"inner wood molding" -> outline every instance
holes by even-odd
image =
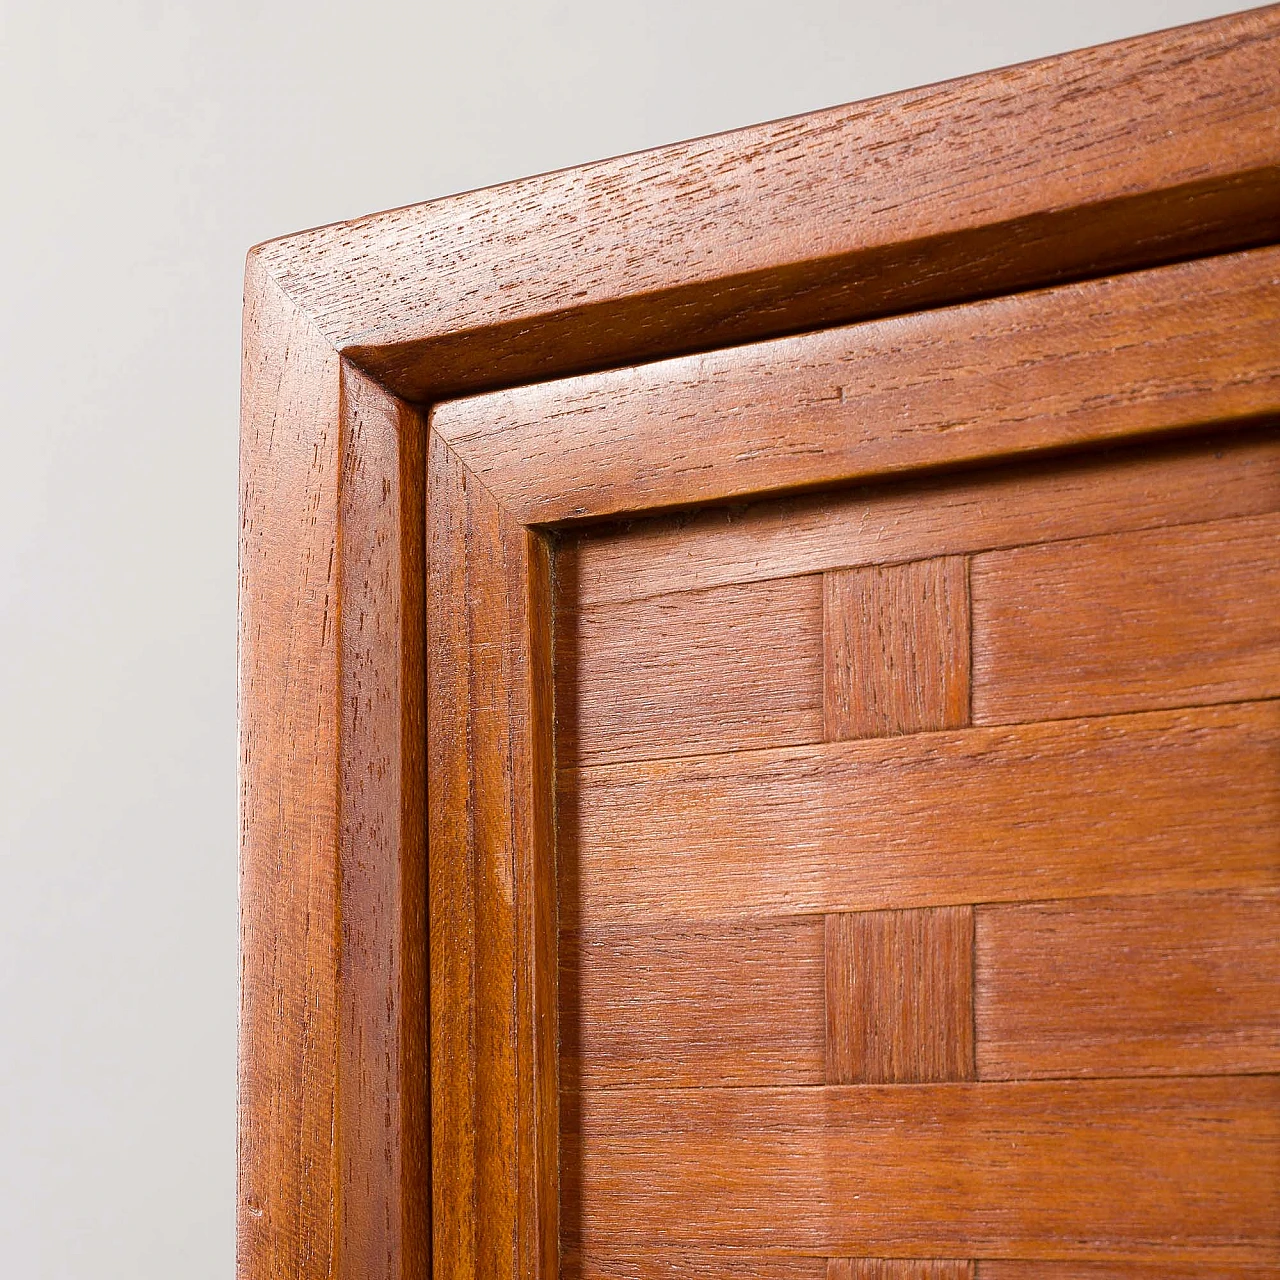
[[[1280,307],[1280,229],[1280,5],[1231,17],[289,236],[252,250],[246,270],[240,484],[241,1001],[238,1262],[240,1280],[551,1280],[558,1275],[558,1073],[551,555],[557,529],[584,521],[829,486],[1280,415],[1274,344]],[[688,439],[632,411],[660,359],[748,370],[761,344],[818,327],[854,361],[889,358],[927,428],[900,435],[849,388],[808,388],[796,435],[763,461],[750,413],[711,436],[702,427],[715,405],[690,405]],[[984,298],[990,336],[953,401],[916,377],[972,333],[956,304]],[[1030,420],[1001,419],[1013,369],[1061,360],[1060,386]],[[571,427],[548,415],[537,380],[578,375]],[[966,1261],[908,1272],[862,1261],[833,1263],[832,1276],[970,1275]],[[1191,292],[1207,301],[1194,334],[1160,310]],[[921,1078],[962,1078],[973,1071],[968,1042]],[[962,694],[948,693],[936,727],[968,721],[968,674]],[[1092,388],[1115,397],[1109,412],[1093,412]]]

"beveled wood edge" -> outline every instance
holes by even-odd
[[[253,254],[332,345],[400,397],[419,402],[697,350],[1244,247],[1274,238],[1280,199],[1280,4],[816,113],[592,164],[300,233],[258,246]],[[709,224],[723,230],[715,243],[705,237]]]
[[[424,419],[340,358],[252,260],[246,278],[242,409],[239,654],[241,961],[237,1274],[245,1280],[425,1279],[429,1272],[426,922],[425,918]]]
[[[430,762],[428,871],[431,939],[434,1274],[438,1280],[468,1280],[474,1276],[555,1278],[559,1273],[557,978],[551,667],[551,570],[548,538],[516,521],[434,432],[429,438],[427,649],[428,731]]]
[[[933,470],[962,468],[1196,430],[1210,423],[1239,424],[1280,415],[1280,373],[1266,363],[1280,309],[1280,246],[1267,246],[830,329],[440,402],[429,409],[429,425],[523,523],[556,527],[875,481]],[[1055,347],[1069,351],[1076,398],[1055,397],[1054,407],[1029,414],[1011,411],[1041,381],[1052,378]],[[1221,329],[1163,334],[1160,319],[1192,296]],[[1221,337],[1218,368],[1200,368],[1200,379],[1186,378],[1187,358],[1176,346],[1193,336],[1207,353]],[[817,368],[825,362],[833,385],[792,384],[785,370]],[[775,399],[756,404],[750,385],[756,380],[775,385]],[[981,361],[972,358],[974,332],[1002,336],[983,343]],[[850,357],[842,372],[830,350],[836,343]],[[1080,326],[1079,316],[1095,317],[1092,328]],[[1029,346],[1018,345],[1023,333],[1036,336]],[[1109,390],[1117,402],[1100,405]]]
[[[535,281],[497,271],[511,245],[499,228],[504,205],[526,203],[524,231],[541,268],[553,262],[566,286],[593,267],[590,224],[582,229],[582,253],[543,254],[541,227],[591,207],[583,191],[611,166],[633,201],[618,237],[645,216],[647,245],[679,217],[668,191],[644,173],[666,165],[694,177],[705,163],[732,164],[742,146],[803,142],[805,125],[837,127],[837,111],[276,241],[250,254],[246,282],[241,458],[240,670],[242,957],[237,1271],[241,1278],[424,1277],[427,1206],[424,1201],[425,937],[422,873],[422,652],[426,624],[412,584],[422,580],[424,416],[407,403],[737,341],[1266,241],[1280,209],[1280,156],[1259,157],[1257,130],[1189,141],[1217,157],[1204,176],[1110,190],[1100,169],[1085,202],[1019,211],[999,206],[960,229],[912,227],[907,239],[833,246],[778,236],[740,271],[713,262],[703,273],[657,254],[658,280],[630,263],[595,278],[586,301],[559,302]],[[547,949],[546,888],[528,884],[512,981],[523,984],[519,1061],[543,1063],[532,1106],[541,1127],[511,1132],[520,1228],[511,1274],[552,1276],[555,1241],[532,1227],[554,1185],[554,1016],[546,1006],[555,968]],[[1280,42],[1280,5],[1031,66],[1085,76],[1114,61],[1168,54],[1152,74],[1173,85],[1190,58],[1269,57]],[[530,760],[523,797],[513,795],[512,822],[546,824],[552,799],[541,787],[535,713],[517,727]],[[487,256],[444,263],[428,254],[398,273],[426,239],[448,244],[464,218],[482,221]],[[518,652],[536,654],[549,599],[531,584],[508,630]],[[454,282],[430,318],[394,319],[439,272]],[[1279,59],[1251,87],[1274,120],[1280,99]],[[930,110],[930,90],[875,103],[875,112]],[[524,536],[526,567],[540,536],[501,516],[507,548]],[[1026,67],[956,83],[974,90],[1018,83]],[[524,662],[524,705],[537,704],[538,668]],[[898,272],[896,293],[878,297],[867,282]],[[531,1159],[537,1188],[530,1204],[519,1180]],[[363,610],[391,609],[367,635]],[[521,857],[512,873],[536,878],[535,859]],[[910,270],[928,277],[923,287],[899,287]],[[969,259],[987,272],[978,282],[959,265]],[[761,218],[779,210],[754,192]],[[366,1125],[370,1114],[385,1118],[381,1134]],[[695,314],[692,337],[675,322]],[[445,803],[433,787],[427,808]]]

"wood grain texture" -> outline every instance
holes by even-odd
[[[556,614],[557,756],[563,763],[584,764],[704,753],[734,748],[820,741],[823,735],[822,690],[822,580],[811,576],[656,597],[631,604],[578,611],[564,592]]]
[[[979,907],[975,913],[977,1069],[982,1079],[1155,1074],[1274,1072],[1280,1070],[1280,896],[1274,892],[1189,894]]]
[[[910,563],[856,569],[824,574],[824,727],[827,740],[875,737],[963,727],[969,722],[970,682],[970,639],[968,565],[965,557],[944,557]]]
[[[701,1085],[822,1083],[824,1076],[824,932],[821,917],[800,918],[692,929],[641,929],[561,936],[561,1082],[566,1090],[636,1084]]]
[[[1214,433],[1209,439],[1142,444],[1086,454],[789,498],[776,498],[745,506],[717,507],[582,530],[557,552],[557,574],[573,583],[574,598],[582,608],[654,595],[871,564],[886,564],[1070,538],[1263,513],[1280,509],[1280,446],[1274,426],[1260,430]]]
[[[507,385],[953,300],[1257,242],[1273,234],[1277,209],[1280,15],[1270,8],[570,170],[305,232],[262,246],[255,254],[330,342],[404,398],[423,402],[485,386]]]
[[[426,740],[425,732],[423,487],[425,480],[425,425],[417,413],[347,366],[342,379],[337,612],[341,661],[339,910],[341,937],[337,1144],[341,1162],[336,1276],[348,1280],[426,1280],[430,1266],[427,924],[425,864]]]
[[[554,848],[551,833],[550,560],[543,538],[511,522],[485,487],[468,475],[438,436],[431,439],[428,512],[428,732],[432,783],[428,802],[432,1005],[433,1274],[438,1277],[557,1275],[557,1131]]]
[[[1280,703],[1268,703],[961,731],[571,771],[561,775],[560,804],[563,895],[583,928],[649,918],[722,918],[1219,888],[1275,886],[1278,867],[1276,833],[1280,828]]]
[[[1139,267],[1144,276],[1078,287],[1067,324],[1064,292],[990,303],[977,318],[993,340],[970,369],[973,333],[907,320],[859,329],[835,383],[822,365],[792,398],[744,397],[717,454],[706,406],[751,373],[740,352],[687,365],[710,392],[677,386],[691,434],[644,470],[643,374],[617,400],[634,428],[600,474],[574,474],[585,455],[564,450],[571,485],[546,487],[547,465],[479,476],[443,441],[430,448],[429,638],[434,1252],[442,1276],[556,1276],[556,993],[548,547],[523,521],[611,513],[848,480],[1158,431],[1238,424],[1275,411],[1265,327],[1275,319],[1264,253],[1147,273],[1154,264],[1269,242],[1279,207],[1280,9],[1275,8],[1099,50],[291,237],[251,254],[246,292],[241,537],[242,984],[238,1267],[242,1280],[415,1273],[423,1264],[412,1175],[424,1132],[414,1129],[413,872],[412,630],[413,480],[404,469],[420,425],[394,394],[424,403],[455,395]],[[1087,866],[1070,891],[1265,881],[1273,869],[1244,830],[1271,831],[1273,769],[1250,708],[1235,721],[1171,717],[1158,731],[1182,750],[1161,789],[1146,775],[1102,821],[1067,820],[1065,791],[1051,787],[1044,831],[1079,839]],[[1157,1136],[1134,1130],[1144,1160],[1168,1158],[1184,1181],[1139,1188],[1134,1233],[1166,1220],[1252,1222],[1221,1169],[1247,1166],[1266,1195],[1275,1172],[1250,1151],[1218,1156],[1252,1124],[1250,1080],[1225,1105],[1189,1092],[1212,1081],[1181,1081],[1158,1105]],[[716,1269],[715,1242],[666,1250],[574,1234],[565,1237],[586,1265],[645,1254],[652,1268]],[[1121,843],[1152,796],[1148,817],[1172,832],[1105,866],[1103,842]],[[755,859],[760,900],[794,904],[787,867]],[[889,1249],[842,1237],[795,1264],[807,1278],[827,1255],[881,1257]],[[744,1274],[794,1276],[768,1239],[738,1256]],[[1134,1098],[1091,1096],[1087,1111],[1123,1147],[1118,1116]],[[1222,783],[1199,807],[1170,798],[1189,776]],[[1045,396],[1018,422],[1019,377],[1043,374]],[[799,894],[840,910],[859,895],[814,893],[812,864],[798,879]],[[686,1208],[681,1182],[649,1175],[645,1192]],[[1036,744],[989,737],[1011,772]],[[1201,875],[1199,833],[1214,828],[1223,860]],[[1216,1119],[1214,1155],[1187,1161],[1185,1147]],[[1243,1251],[1203,1234],[1190,1247],[1220,1260]],[[948,410],[949,381],[960,405],[969,397],[989,431]],[[1196,296],[1195,322],[1179,326],[1172,297]],[[857,435],[858,415],[879,416],[875,439]],[[565,823],[576,877],[578,810]],[[1031,1195],[1030,1227],[1056,1221]],[[756,1106],[748,1091],[729,1090],[728,1109]],[[692,1205],[714,1217],[726,1187]],[[579,423],[608,453],[611,431]],[[825,445],[822,430],[847,433],[846,450]],[[1163,498],[1134,507],[1163,523]],[[972,379],[1011,394],[982,401]],[[366,1105],[382,1092],[386,1133]],[[805,1148],[784,1172],[815,1168]],[[756,431],[776,408],[782,431]]]
[[[536,524],[740,497],[1164,432],[1280,413],[1280,373],[1274,363],[1274,333],[1280,310],[1280,247],[1102,279],[445,402],[432,409],[432,424],[520,519]]]
[[[973,559],[974,673],[974,719],[981,723],[1000,723],[1280,696],[1280,514],[1161,529],[989,553]]]
[[[1131,1262],[1027,1261],[1026,1260],[981,1260],[976,1267],[977,1280],[1210,1280],[1264,1280],[1275,1275],[1274,1264],[1215,1261],[1210,1269],[1195,1263],[1164,1262],[1154,1265]]]
[[[828,1265],[827,1280],[974,1280],[974,1262],[964,1260],[881,1259],[831,1259]]]
[[[341,361],[251,263],[246,288],[241,517],[241,898],[242,966],[238,1268],[241,1276],[426,1278],[428,1237],[425,887],[423,882],[422,533],[422,422],[418,414]]]
[[[246,287],[242,404],[240,526],[240,895],[241,967],[237,1267],[244,1280],[287,1275],[302,1280],[328,1280],[333,1275],[338,1164],[336,1147],[339,1008],[338,855],[339,710],[337,541],[339,450],[339,356],[320,342],[271,281],[251,262]]]
[[[729,1250],[647,1249],[597,1251],[585,1257],[565,1255],[565,1275],[583,1280],[722,1280],[727,1276],[737,1280],[827,1280],[827,1262],[823,1258],[790,1256]]]
[[[609,1090],[584,1094],[578,1134],[583,1158],[565,1189],[568,1201],[581,1207],[583,1253],[609,1249],[712,1245],[831,1256],[990,1257],[1280,1262],[1280,1080],[1266,1076],[1204,1079],[857,1086],[786,1089]]]
[[[906,1084],[969,1080],[974,1077],[974,943],[972,907],[957,906],[926,909],[835,914],[826,916],[826,1082],[833,1084]]]

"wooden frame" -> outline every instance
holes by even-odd
[[[943,429],[905,438],[815,426],[803,449],[764,455],[749,431],[686,439],[700,466],[664,465],[674,449],[655,424],[597,416],[587,441],[559,437],[533,382],[855,321],[870,353],[888,330],[872,318],[989,297],[993,308],[1054,308],[1061,292],[997,296],[1079,279],[1074,289],[1136,288],[1131,338],[1153,290],[1186,290],[1233,273],[1259,291],[1258,316],[1276,315],[1274,259],[1234,252],[1274,241],[1280,222],[1280,5],[1238,16],[292,236],[251,253],[246,282],[241,494],[242,987],[238,1270],[242,1280],[397,1277],[471,1278],[557,1274],[555,932],[550,655],[550,539],[568,522],[867,477],[1280,412],[1275,377],[1167,388],[1157,416],[1140,402],[1101,416],[1060,408],[1004,430],[961,430],[954,405]],[[1114,372],[1125,341],[1102,335],[1092,355]],[[1116,286],[1090,279],[1170,263]],[[912,320],[930,333],[952,321],[944,309]],[[584,396],[611,387],[604,372],[582,382]],[[750,351],[717,357],[730,372]]]

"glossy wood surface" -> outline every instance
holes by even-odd
[[[562,901],[581,927],[652,916],[693,920],[1043,898],[1266,886],[1276,870],[1275,832],[1280,821],[1280,702],[1267,702],[960,731],[569,770],[561,775]]]
[[[562,583],[572,582],[573,598],[566,606],[585,609],[682,590],[692,590],[862,565],[894,564],[933,557],[1275,511],[1280,504],[1280,442],[1274,424],[1257,430],[1215,433],[1213,449],[1196,442],[1149,443],[1108,451],[921,479],[849,487],[837,492],[704,509],[587,530],[561,548],[558,558]]]
[[[254,251],[324,338],[401,397],[422,401],[817,327],[890,311],[899,312],[1270,240],[1280,208],[1277,109],[1280,105],[1280,11],[1273,7],[534,178],[286,237]]]
[[[556,1148],[558,1092],[555,1051],[554,874],[551,802],[550,579],[545,541],[511,520],[488,490],[474,482],[437,436],[429,463],[427,636],[428,734],[431,779],[428,867],[431,935],[432,1175],[434,1188],[433,1275],[441,1280],[479,1275],[556,1275],[558,1270]]]
[[[837,1086],[816,1088],[584,1091],[564,1170],[567,1200],[579,1207],[582,1248],[715,1245],[844,1256],[952,1257],[964,1250],[980,1256],[1173,1260],[1280,1261],[1280,1082],[1276,1077]]]
[[[416,1279],[430,1262],[448,1277],[754,1277],[781,1280],[927,1264],[1013,1280],[1027,1258],[1045,1276],[1254,1275],[1274,1268],[1274,1105],[1260,1076],[1231,1090],[1211,1077],[826,1086],[826,914],[969,907],[974,918],[1057,897],[1083,956],[1114,945],[1101,904],[1120,895],[1217,894],[1224,906],[1168,944],[1189,995],[1185,1027],[1151,1032],[1195,1071],[1267,1063],[1266,984],[1227,983],[1220,968],[1264,926],[1249,906],[1274,890],[1274,704],[1233,703],[827,743],[822,702],[828,620],[801,608],[784,645],[769,644],[781,607],[732,614],[760,637],[754,670],[711,627],[686,663],[688,600],[648,603],[651,699],[626,699],[611,606],[706,588],[775,602],[797,577],[1252,517],[1275,511],[1274,253],[1280,208],[1278,7],[291,237],[253,251],[246,284],[241,510],[242,967],[238,1272],[242,1280]],[[843,1141],[915,1142],[895,1091],[924,1091],[945,1121],[911,1146],[948,1185],[917,1221],[918,1247],[893,1245],[904,1166],[877,1146],[880,1210],[845,1227],[855,1189]],[[592,637],[601,690],[552,735],[552,685],[554,608]],[[769,1209],[701,1194],[695,1147],[719,1136],[748,1160]],[[738,503],[567,542],[550,524],[722,500]],[[985,1006],[1025,1056],[1020,1007],[974,950],[975,1029]],[[425,1112],[423,768],[430,819],[430,1127]],[[634,807],[675,801],[692,859],[639,857],[661,816]],[[697,850],[733,802],[740,823],[726,877]],[[1087,1163],[1117,1162],[1129,1217],[1093,1199]],[[1142,1071],[1150,1046],[1095,1022],[1094,1045]],[[1158,1017],[1163,988],[1134,957],[1110,967]],[[777,675],[767,665],[805,674],[757,721],[742,708]],[[622,1141],[633,1173],[677,1156],[674,1179],[630,1184],[607,1150]],[[1009,916],[1000,947],[1018,984],[1035,949]],[[765,1218],[780,1207],[812,1242],[782,1253]],[[738,740],[725,742],[694,694],[717,688]],[[643,1205],[602,1236],[589,1204]],[[818,810],[871,784],[855,821]],[[1136,936],[1158,940],[1169,921],[1133,905]],[[761,838],[798,863],[761,876]],[[987,818],[996,842],[945,860]],[[618,805],[632,849],[598,839]],[[1062,1168],[1019,1191],[1053,1143]],[[839,1122],[882,1099],[881,1128]],[[1026,457],[1130,441],[1113,455]],[[892,859],[919,838],[931,852],[903,871]],[[1153,1185],[1141,1171],[1168,1160],[1179,1174]],[[832,1172],[817,1199],[800,1184],[815,1169]],[[999,463],[999,477],[938,471]],[[782,808],[768,827],[772,768]],[[780,490],[843,488],[774,502]],[[1208,428],[1213,449],[1178,439]],[[716,1223],[756,1235],[736,1246]],[[1177,1220],[1185,1248],[1159,1235]]]
[[[349,1280],[375,1274],[417,1280],[428,1276],[430,1228],[425,807],[426,761],[424,658],[425,535],[419,516],[423,501],[425,432],[421,416],[354,370],[345,368],[341,401],[344,468],[339,498],[338,635],[342,697],[338,907],[340,920],[338,1070],[340,1181],[337,1276]]]
[[[977,908],[975,920],[976,1030],[979,1077],[1024,1079],[1056,1076],[1280,1072],[1280,899],[1274,889],[1267,891],[1024,903]]]
[[[605,610],[563,608],[557,636],[557,698],[560,755],[592,764],[740,748],[816,741],[823,736],[823,583],[818,574],[658,596]],[[773,651],[768,665],[756,661],[762,647]]]
[[[876,911],[828,915],[825,928],[826,1082],[832,1084],[914,1084],[974,1078],[974,912],[970,906],[910,910]]]
[[[943,557],[909,563],[861,568],[824,575],[824,727],[827,740],[840,740],[955,728],[968,724],[970,716],[970,669],[969,566],[965,557]]]
[[[513,511],[529,523],[563,521],[737,497],[1178,430],[1280,413],[1280,376],[1274,366],[1274,317],[1280,302],[1280,247],[1263,249],[1050,289],[478,396],[435,406],[431,422],[485,482],[507,494]]]
[[[427,1275],[426,948],[423,849],[421,418],[319,343],[306,317],[251,262],[246,292],[241,481],[241,1014],[240,1019],[238,1251],[241,1276],[324,1280],[371,1275],[417,1280]]]
[[[824,969],[830,958],[821,917],[801,916],[746,923],[728,922],[688,928],[656,925],[645,929],[607,929],[561,936],[561,1079],[564,1090],[636,1084],[726,1085],[779,1083],[821,1084],[825,1075],[824,1024],[829,1035],[834,1022],[825,1016]]]
[[[899,1259],[830,1259],[827,1272],[827,1280],[973,1280],[974,1266],[972,1261],[950,1260]]]
[[[974,610],[974,720],[979,723],[996,723],[1280,697],[1280,574],[1261,572],[1280,543],[1280,513],[1234,520],[1070,541],[977,556],[972,563]]]
[[[613,647],[588,665],[572,640],[556,650],[562,715],[605,714],[668,726],[661,751],[620,731],[609,760],[587,755],[570,725],[561,725],[559,820],[562,1006],[562,1235],[568,1275],[610,1275],[644,1247],[655,1271],[718,1249],[723,1272],[769,1249],[797,1259],[827,1256],[829,1276],[983,1275],[988,1266],[1083,1259],[1144,1275],[1155,1257],[1205,1273],[1246,1274],[1280,1263],[1280,1168],[1273,1168],[1280,977],[1273,952],[1280,871],[1280,723],[1271,691],[1280,658],[1269,588],[1280,556],[1273,428],[1171,444],[863,490],[585,532],[558,555],[558,634],[610,633]],[[797,654],[823,654],[823,736],[798,746],[762,691]],[[971,673],[986,718],[1006,677],[1016,724],[969,724]],[[643,576],[611,600],[606,574],[633,549]],[[787,608],[820,575],[824,584],[819,618]],[[709,529],[714,573],[738,566],[745,581],[709,584],[700,548]],[[666,646],[662,669],[697,675],[654,682],[653,645]],[[722,737],[699,727],[720,706],[732,707]],[[643,617],[665,625],[631,629],[643,657],[630,660],[627,624]],[[1125,692],[1124,713],[1112,715],[1096,690]],[[836,567],[848,549],[888,563]],[[1096,685],[1072,683],[1073,662],[1099,672]],[[1249,1097],[1257,1108],[1228,1117],[1214,1108]],[[1008,551],[982,544],[1018,533],[1028,540]],[[1147,1077],[1153,1092],[1124,1091],[1123,1077]],[[986,1106],[1015,1127],[988,1133]],[[644,595],[648,564],[666,591]],[[1061,687],[1082,699],[1062,718]],[[918,548],[950,554],[898,560]]]
[[[306,1280],[332,1274],[335,1227],[338,1009],[337,900],[338,655],[334,595],[339,457],[339,357],[315,338],[274,285],[251,270],[247,291],[241,450],[240,643],[241,751],[240,868],[242,977],[240,1014],[238,1250],[240,1272],[254,1280],[295,1272]],[[277,400],[293,410],[282,425],[273,420]]]

